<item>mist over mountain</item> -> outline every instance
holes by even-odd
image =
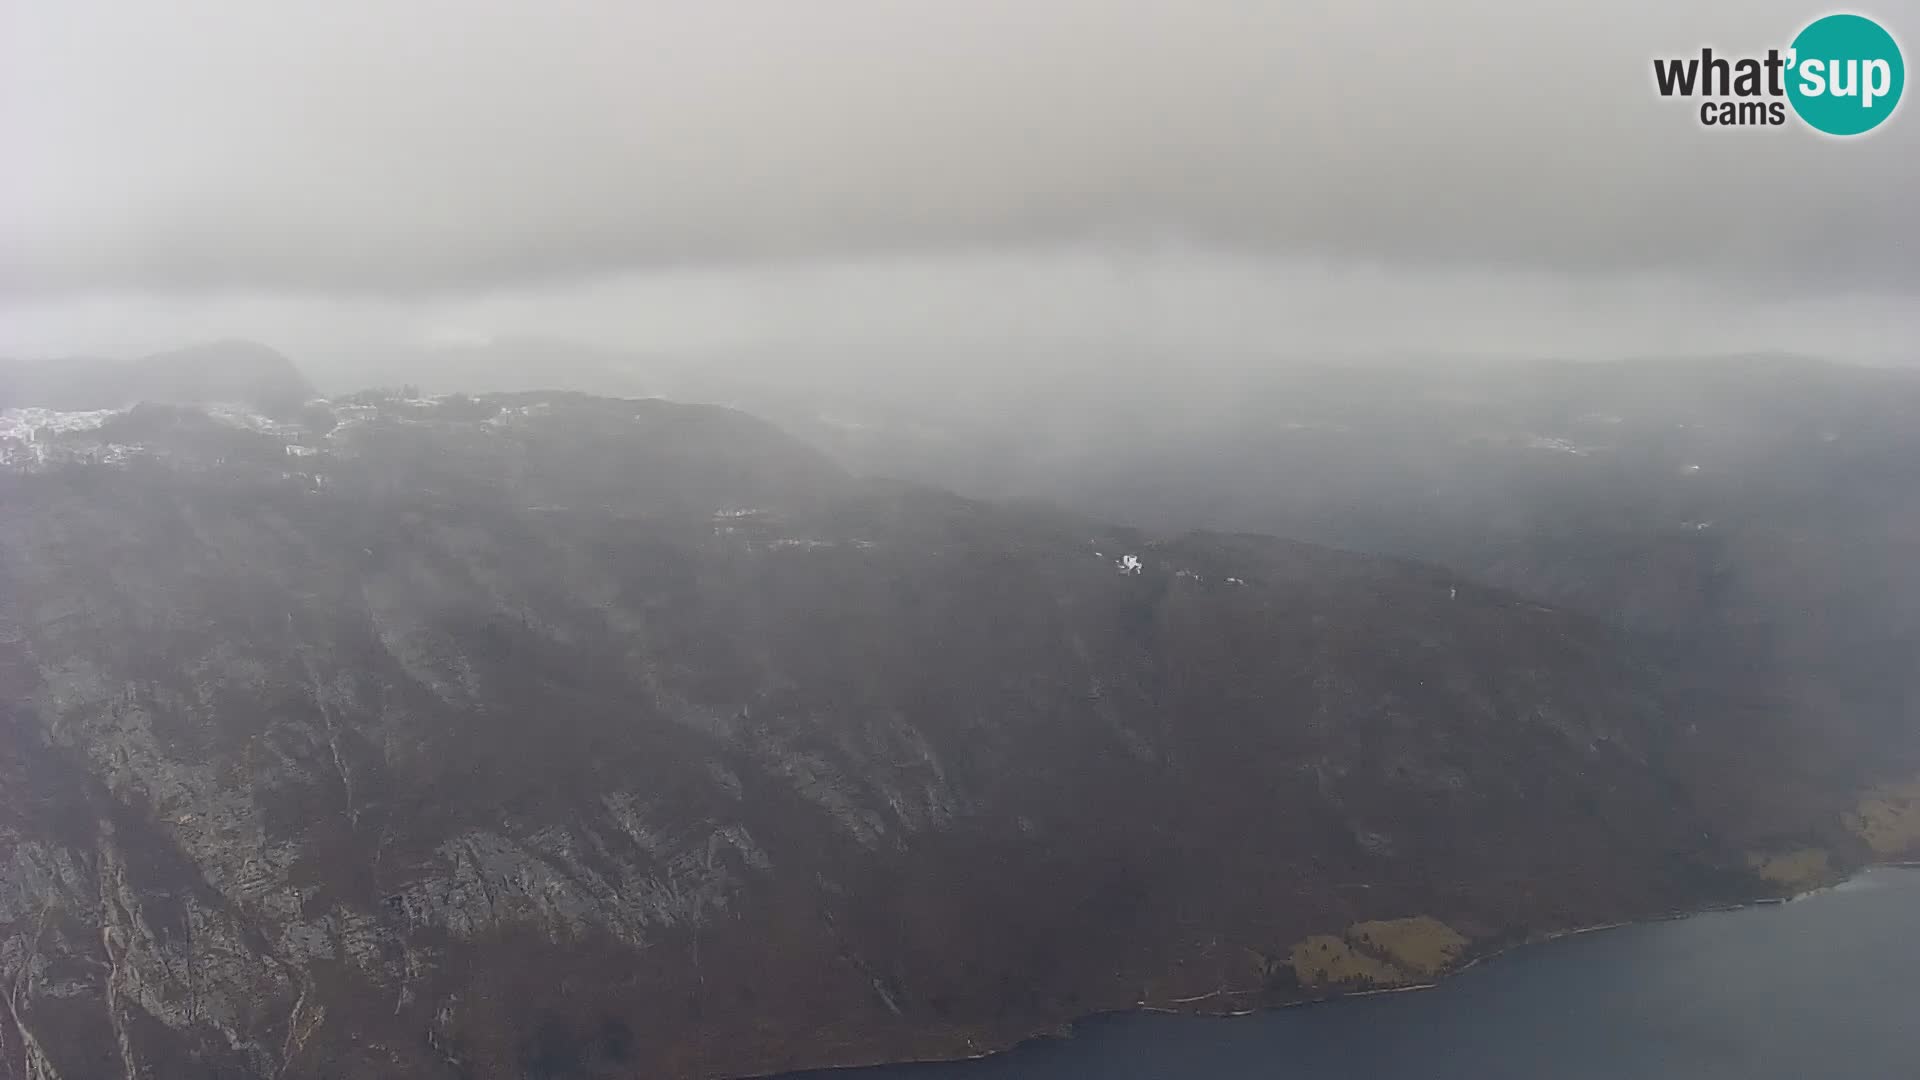
[[[1425,987],[1517,947],[1613,924],[1791,898],[1920,853],[1920,122],[1903,95],[1920,0],[1829,16],[1787,0],[1302,4],[1255,0],[651,0],[193,0],[0,3],[0,1080],[704,1080],[987,1055],[1112,1010],[1230,1013]],[[1801,995],[1712,997],[1715,980],[1766,982],[1729,947],[1635,960],[1701,1001],[1683,1017],[1621,983],[1670,1080],[1737,1074],[1762,1049],[1841,1016],[1834,1071],[1913,1057],[1872,927],[1858,919],[1830,950],[1801,939],[1765,970],[1803,969]],[[1343,1005],[1349,1044],[1405,998]],[[1487,1024],[1544,1049],[1531,1012]],[[1393,1074],[1482,1071],[1423,1056]],[[1194,1054],[1195,1080],[1226,1080],[1232,1066]]]
[[[1023,411],[955,413],[788,412],[797,436],[735,409],[544,390],[473,395],[375,390],[311,400],[279,416],[211,395],[280,382],[278,357],[253,350],[218,382],[149,372],[156,401],[78,411],[9,404],[0,451],[0,953],[12,983],[0,1057],[18,1075],[712,1076],[984,1051],[1100,1010],[1148,1006],[1220,1011],[1417,983],[1510,944],[1557,930],[1792,891],[1920,841],[1905,689],[1874,656],[1843,657],[1908,625],[1899,581],[1862,586],[1912,539],[1897,464],[1909,452],[1905,377],[1791,363],[1618,368],[1600,385],[1573,368],[1520,380],[1504,368],[1422,384],[1401,371],[1320,373],[1256,399],[1094,413],[1036,397]],[[1452,559],[1454,568],[1241,531],[1256,518],[1298,536]],[[1797,638],[1786,612],[1797,596],[1836,606]],[[938,477],[1009,499],[980,501],[891,473]],[[1812,690],[1769,674],[1790,661]]]
[[[1802,697],[1826,730],[1873,729],[1860,753],[1914,760],[1920,689],[1903,657],[1920,644],[1920,593],[1907,569],[1920,549],[1920,375],[1781,355],[1652,358],[1611,363],[1420,362],[1273,366],[1264,377],[1136,376],[1101,385],[1069,381],[991,399],[767,395],[748,403],[856,468],[912,477],[983,497],[1040,497],[1159,531],[1206,527],[1261,531],[1358,550],[1424,559],[1669,640],[1677,650],[1719,650]]]

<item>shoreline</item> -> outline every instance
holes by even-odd
[[[977,1061],[1009,1053],[1029,1044],[1074,1038],[1074,1029],[1087,1022],[1135,1014],[1234,1019],[1275,1011],[1327,1005],[1359,998],[1434,990],[1462,973],[1518,951],[1576,937],[1636,926],[1650,925],[1787,904],[1837,889],[1880,869],[1920,871],[1920,858],[1869,862],[1825,882],[1786,895],[1761,897],[1741,902],[1677,910],[1637,918],[1571,928],[1525,938],[1475,956],[1427,981],[1415,984],[1364,989],[1227,1011],[1179,1007],[1218,998],[1228,999],[1266,993],[1265,989],[1217,990],[1156,1005],[1145,1004],[1090,1012],[995,1048],[967,1054],[900,1058],[861,1064],[794,1069],[737,1076],[729,1080],[780,1080],[808,1075],[849,1075],[864,1069],[923,1066]]]

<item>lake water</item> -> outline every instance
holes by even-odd
[[[1422,992],[1383,995],[1222,1019],[1127,1013],[1085,1021],[1070,1039],[1037,1042],[993,1058],[950,1064],[883,1067],[804,1075],[835,1080],[990,1080],[1082,1078],[1105,1080],[1373,1080],[1377,1078],[1684,1080],[1889,1080],[1920,1075],[1920,870],[1880,868],[1838,887],[1788,903],[1604,931],[1517,950]]]

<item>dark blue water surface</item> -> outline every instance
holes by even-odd
[[[1920,1069],[1920,870],[1882,869],[1790,903],[1592,933],[1519,950],[1476,967],[1428,991],[1383,995],[1222,1019],[1133,1014],[1096,1018],[1076,1026],[1074,1038],[1041,1042],[979,1061],[805,1074],[835,1080],[1010,1080],[1014,1078],[1101,1078],[1105,1080],[1368,1080],[1372,1078],[1724,1080],[1915,1080]]]

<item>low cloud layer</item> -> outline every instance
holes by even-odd
[[[1157,245],[1093,250],[1083,246],[638,271],[587,280],[445,292],[428,296],[270,292],[73,295],[0,309],[0,355],[137,354],[159,346],[238,335],[275,343],[333,389],[382,381],[382,359],[394,350],[464,348],[504,339],[546,338],[692,361],[742,365],[759,378],[794,383],[832,377],[932,384],[956,375],[1013,386],[1080,367],[1120,378],[1127,363],[1163,363],[1188,374],[1297,359],[1370,359],[1389,355],[1595,358],[1779,350],[1874,363],[1906,363],[1920,356],[1920,309],[1908,297],[1877,295],[1767,295],[1674,274],[1574,277],[1531,271],[1410,269],[1245,256]]]
[[[1799,128],[1708,131],[1691,104],[1656,96],[1650,60],[1689,52],[1764,53],[1818,12],[1784,0],[1554,5],[1505,0],[1442,5],[1396,0],[1306,6],[1261,0],[661,1],[453,0],[119,3],[106,0],[0,0],[0,355],[138,351],[205,337],[252,335],[310,356],[375,356],[379,347],[543,333],[623,348],[709,352],[941,346],[985,355],[1057,347],[1317,353],[1425,349],[1571,355],[1779,348],[1895,363],[1920,355],[1914,300],[1920,291],[1920,121],[1912,104],[1871,137],[1838,142]],[[1920,33],[1920,2],[1897,0],[1874,11],[1897,32]]]
[[[234,287],[339,292],[427,292],[522,284],[650,268],[1164,237],[1258,255],[1558,272],[1661,272],[1822,291],[1919,286],[1920,124],[1907,115],[1859,142],[1835,143],[1803,130],[1704,131],[1688,105],[1655,97],[1648,61],[1712,44],[1729,51],[1781,46],[1816,11],[1780,0],[1675,5],[1643,0],[1565,8],[1520,0],[1440,5],[1394,0],[1307,6],[1256,0],[975,0],[950,5],[862,1],[607,4],[594,0],[410,0],[389,4],[207,0],[165,5],[8,0],[0,24],[0,288],[14,296],[108,289],[174,291]],[[1920,27],[1920,5],[1902,0],[1880,14],[1897,29]]]

